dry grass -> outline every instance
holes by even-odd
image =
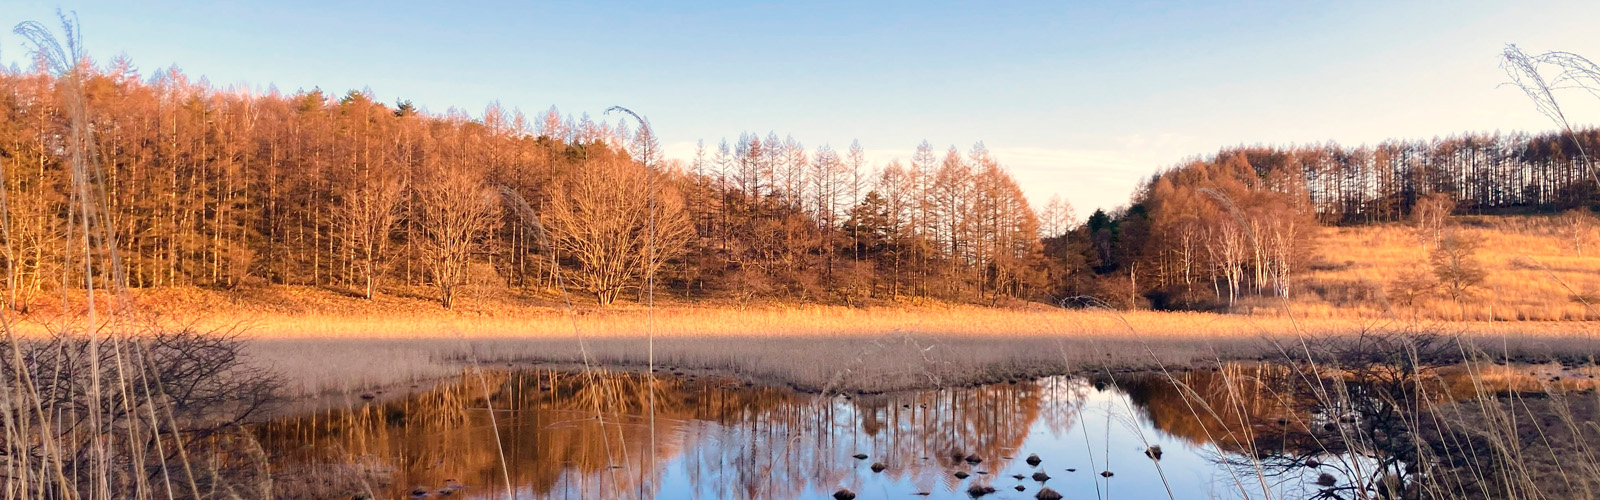
[[[1271,356],[1263,339],[1343,333],[1397,327],[1395,321],[1324,318],[1295,322],[1283,317],[1137,311],[1124,313],[1032,307],[1009,309],[937,304],[860,308],[815,305],[747,307],[677,304],[655,310],[657,363],[673,371],[718,371],[757,381],[812,391],[874,392],[990,382],[1078,370],[1151,368],[1158,362],[1171,366]],[[291,288],[271,290],[268,295],[184,289],[163,290],[138,297],[139,304],[162,311],[163,321],[244,326],[254,358],[287,375],[290,393],[305,396],[330,393],[345,395],[453,375],[471,358],[486,363],[580,364],[583,360],[580,335],[593,360],[609,368],[636,368],[645,364],[648,311],[638,308],[579,308],[574,316],[541,300],[494,295],[463,298],[454,310],[444,310],[425,298],[383,296],[372,302],[335,292]],[[1517,358],[1536,361],[1592,351],[1592,323],[1444,323],[1435,327],[1500,342]]]
[[[1425,249],[1411,226],[1397,225],[1322,228],[1317,251],[1306,274],[1298,277],[1295,313],[1304,316],[1334,318],[1395,316],[1403,319],[1498,321],[1563,321],[1600,319],[1593,306],[1600,295],[1600,252],[1590,247],[1580,258],[1569,239],[1562,236],[1554,217],[1456,217],[1456,225],[1469,237],[1482,239],[1477,255],[1488,275],[1474,297],[1459,306],[1443,293],[1429,293],[1407,305],[1395,288],[1408,275],[1426,275],[1430,270]],[[1272,311],[1277,304],[1257,304],[1253,311]]]
[[[658,364],[675,371],[710,370],[808,391],[873,392],[981,383],[1081,370],[1152,368],[1158,363],[1179,367],[1218,360],[1258,359],[1281,355],[1268,351],[1266,339],[1401,328],[1410,321],[1327,313],[1296,321],[1283,316],[1135,311],[1066,310],[1035,305],[1008,309],[932,303],[856,308],[835,305],[667,304],[653,312]],[[241,327],[248,333],[251,357],[285,375],[288,393],[308,398],[315,395],[349,398],[354,394],[458,374],[466,362],[579,365],[584,347],[604,367],[634,369],[645,365],[648,311],[638,307],[599,308],[581,304],[572,315],[551,298],[468,288],[452,310],[443,309],[422,290],[382,294],[370,302],[353,294],[306,287],[271,287],[234,292],[186,288],[141,291],[134,302],[163,322],[189,324],[200,330]],[[1517,361],[1576,360],[1596,351],[1592,335],[1600,326],[1582,322],[1455,322],[1430,325],[1434,329],[1479,337]],[[50,314],[38,312],[19,330],[26,332],[50,321]],[[1293,304],[1296,318],[1316,312],[1318,305]],[[1311,280],[1326,283],[1330,277],[1314,274]]]

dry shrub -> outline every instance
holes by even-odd
[[[194,498],[202,491],[230,491],[239,498],[263,498],[263,456],[240,426],[269,410],[276,399],[278,379],[269,372],[243,361],[244,340],[232,332],[204,332],[190,329],[144,331],[132,336],[105,336],[94,340],[83,331],[56,331],[46,336],[17,338],[0,343],[0,375],[8,384],[0,407],[7,436],[0,458],[0,475],[23,473],[35,480],[7,477],[7,484],[25,485],[29,498],[91,498],[106,494],[121,498],[160,497]]]

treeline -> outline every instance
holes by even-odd
[[[93,202],[104,214],[77,211],[62,79],[39,67],[0,74],[0,173],[3,177],[5,301],[22,309],[49,291],[84,279],[71,254],[75,237],[115,241],[116,265],[93,268],[103,287],[119,281],[134,287],[193,286],[229,288],[281,284],[338,288],[369,296],[390,287],[434,286],[446,305],[469,282],[547,292],[562,286],[584,291],[604,303],[642,293],[645,288],[691,298],[771,296],[801,300],[853,300],[870,297],[930,296],[958,301],[1037,296],[1047,285],[1037,217],[1014,181],[980,143],[963,154],[953,147],[941,157],[925,143],[908,164],[870,166],[859,143],[843,151],[807,147],[790,138],[747,136],[702,151],[692,162],[663,161],[655,135],[636,121],[610,123],[548,111],[534,118],[493,104],[478,118],[455,110],[433,115],[404,102],[386,106],[362,91],[335,97],[316,89],[289,94],[217,88],[172,68],[143,79],[128,61],[119,59],[82,77],[94,146]]]
[[[1259,177],[1282,176],[1301,180],[1320,221],[1329,224],[1356,224],[1399,221],[1407,218],[1418,201],[1435,192],[1453,196],[1461,213],[1483,214],[1552,212],[1596,204],[1596,180],[1583,156],[1600,150],[1600,128],[1565,133],[1468,134],[1429,140],[1390,140],[1374,146],[1346,147],[1331,143],[1298,147],[1245,147],[1225,149],[1207,161],[1213,163],[1230,162],[1253,170]]]
[[[1600,150],[1600,130],[1588,129],[1572,133],[1467,135],[1429,141],[1387,141],[1375,147],[1306,146],[1225,148],[1212,157],[1191,160],[1155,174],[1134,193],[1128,206],[1111,213],[1097,211],[1067,236],[1049,239],[1049,254],[1068,271],[1062,296],[1093,296],[1127,307],[1186,308],[1227,307],[1247,295],[1290,296],[1296,274],[1307,266],[1316,226],[1406,221],[1421,226],[1440,226],[1439,218],[1449,214],[1548,213],[1571,210],[1580,213],[1600,204],[1593,174],[1583,152]]]

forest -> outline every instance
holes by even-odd
[[[117,250],[115,264],[91,277],[103,286],[240,288],[281,284],[332,288],[368,297],[392,287],[432,287],[447,308],[464,284],[487,281],[526,291],[580,290],[602,305],[649,291],[688,297],[756,297],[847,302],[866,297],[933,297],[974,302],[1036,296],[1045,288],[1038,218],[1010,175],[982,145],[936,153],[926,142],[909,164],[872,169],[861,146],[809,148],[792,138],[747,134],[701,151],[692,162],[662,160],[659,142],[648,126],[564,115],[554,108],[533,118],[492,104],[478,118],[456,109],[433,115],[402,101],[388,106],[357,90],[336,97],[317,89],[288,93],[216,88],[170,67],[144,79],[128,60],[119,59],[86,75],[83,85],[102,190],[91,193],[105,213],[74,211],[64,94],[60,80],[40,67],[0,74],[0,171],[4,175],[5,304],[20,310],[85,278],[68,253],[73,238],[111,239]]]
[[[1419,238],[1415,245],[1450,263],[1435,271],[1442,283],[1410,283],[1411,288],[1438,284],[1457,296],[1478,277],[1468,276],[1474,244],[1450,229],[1450,215],[1513,215],[1560,214],[1579,251],[1597,223],[1590,210],[1600,206],[1595,180],[1584,153],[1600,145],[1600,129],[1582,129],[1568,133],[1520,134],[1469,134],[1422,141],[1387,141],[1376,146],[1345,147],[1334,144],[1281,147],[1259,146],[1224,148],[1212,156],[1193,159],[1155,173],[1132,194],[1129,205],[1112,212],[1096,211],[1070,233],[1047,241],[1048,252],[1067,273],[1063,289],[1130,307],[1185,308],[1230,306],[1246,295],[1287,297],[1294,293],[1295,277],[1310,265],[1318,227],[1396,223],[1413,227]]]
[[[924,298],[989,304],[1019,300],[1065,304],[1068,297],[1091,296],[1119,305],[1165,308],[1232,303],[1242,295],[1288,296],[1318,226],[1405,221],[1431,198],[1448,197],[1450,212],[1480,214],[1552,212],[1595,205],[1596,186],[1580,159],[1600,142],[1600,129],[1564,134],[1470,134],[1426,141],[1389,141],[1373,146],[1234,147],[1160,171],[1132,195],[1128,206],[1077,221],[1070,204],[1057,198],[1036,207],[984,144],[939,150],[924,141],[908,160],[870,165],[862,145],[809,147],[792,137],[749,133],[699,146],[691,159],[664,159],[655,133],[628,110],[596,117],[564,115],[554,107],[533,117],[492,103],[479,117],[457,109],[430,114],[405,101],[380,103],[367,90],[344,93],[219,88],[169,67],[144,78],[127,59],[117,59],[85,76],[84,91],[101,190],[82,194],[71,187],[68,120],[61,84],[44,66],[0,73],[0,170],[3,175],[5,304],[20,311],[85,278],[68,253],[73,237],[114,241],[117,265],[93,272],[101,286],[245,288],[278,284],[323,287],[370,298],[387,290],[427,287],[447,308],[466,284],[482,283],[542,294],[570,288],[604,305],[658,293],[686,300],[765,298],[836,303]],[[75,196],[95,197],[104,214],[73,211]]]

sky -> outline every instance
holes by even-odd
[[[905,158],[925,139],[941,151],[953,145],[965,151],[981,140],[1014,175],[1037,206],[1057,194],[1086,212],[1123,205],[1137,182],[1163,167],[1239,144],[1375,143],[1388,138],[1427,138],[1469,132],[1554,129],[1520,92],[1506,86],[1498,55],[1509,42],[1532,52],[1564,50],[1600,59],[1600,2],[1525,1],[1155,2],[723,2],[515,2],[299,1],[127,2],[0,0],[0,27],[34,19],[55,27],[57,8],[78,15],[87,52],[103,61],[126,54],[145,75],[173,65],[218,85],[274,86],[286,92],[317,87],[333,92],[367,88],[385,103],[404,98],[437,113],[455,107],[478,116],[494,100],[535,116],[555,104],[563,113],[600,115],[607,107],[623,105],[647,116],[670,157],[688,159],[701,138],[709,144],[747,132],[789,134],[812,148],[825,144],[841,150],[858,139],[876,165]],[[1575,93],[1566,97],[1569,115],[1578,123],[1600,122],[1600,99]],[[14,63],[27,54],[21,37],[0,31],[0,61]]]

